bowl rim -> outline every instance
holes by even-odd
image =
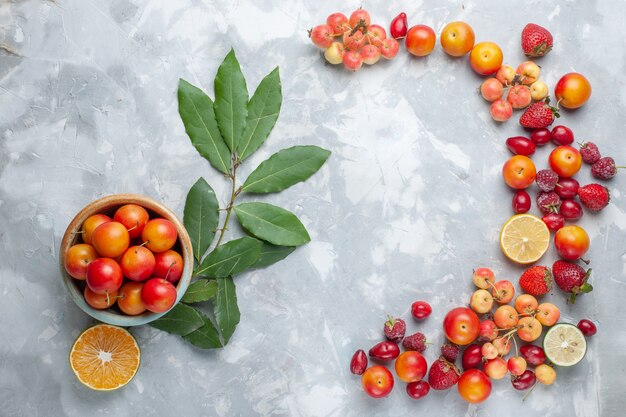
[[[77,235],[86,219],[91,215],[101,213],[126,204],[137,204],[172,222],[176,228],[184,263],[183,272],[176,286],[177,296],[172,308],[179,303],[187,289],[191,280],[194,261],[192,245],[188,234],[183,224],[172,210],[152,198],[137,194],[124,193],[108,195],[93,201],[82,208],[69,223],[61,240],[59,262],[61,274],[65,286],[76,305],[84,312],[95,319],[108,324],[127,327],[147,324],[165,315],[169,310],[161,313],[145,312],[135,316],[125,315],[106,309],[101,310],[95,309],[87,304],[82,293],[76,284],[77,280],[69,275],[65,269],[65,261],[67,249],[77,242]]]

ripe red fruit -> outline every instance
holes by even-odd
[[[558,213],[559,208],[561,204],[561,201],[558,195],[553,191],[549,192],[538,192],[536,200],[537,206],[543,214]]]
[[[548,143],[551,139],[551,135],[550,131],[546,128],[542,128],[538,129],[535,129],[531,134],[531,139],[535,144],[537,146],[542,146]]]
[[[540,190],[545,192],[549,192],[554,190],[559,179],[559,176],[553,171],[548,169],[544,169],[537,172],[535,179],[537,185]]]
[[[448,312],[443,321],[443,326],[445,334],[449,341],[458,345],[467,345],[473,342],[478,337],[480,329],[480,322],[475,312],[466,307],[457,307]]]
[[[125,226],[118,222],[114,221],[110,221],[102,224],[93,231],[92,240],[92,244],[100,256],[111,258],[115,258],[123,254],[127,249],[130,243],[130,240],[128,232]]]
[[[573,178],[560,178],[554,190],[560,198],[565,199],[570,199],[575,197],[579,188],[579,182]]]
[[[525,137],[521,136],[517,136],[513,137],[509,137],[506,141],[506,145],[509,150],[514,154],[527,156],[531,155],[535,152],[536,148],[535,143],[531,140]]]
[[[547,98],[543,101],[539,101],[534,103],[526,109],[520,118],[520,124],[526,128],[533,128],[535,129],[544,128],[552,124],[555,118],[556,117],[560,117],[556,108],[549,106],[549,98]]]
[[[587,272],[579,265],[574,263],[561,260],[559,260],[554,263],[552,268],[554,280],[561,290],[567,293],[570,293],[570,297],[569,301],[573,304],[577,295],[583,293],[587,293],[592,291],[593,287],[587,283],[591,273],[591,268]]]
[[[549,292],[552,287],[552,275],[549,269],[544,266],[534,266],[525,270],[520,277],[519,283],[522,290],[528,294],[535,296],[540,296]]]
[[[182,257],[178,252],[171,250],[167,250],[167,251],[155,254],[155,264],[153,274],[154,276],[166,279],[175,285],[178,282],[182,275],[184,267],[184,262]]]
[[[176,288],[167,280],[160,278],[153,278],[145,282],[141,292],[141,298],[148,310],[155,313],[160,313],[169,310],[175,303],[177,296]]]
[[[574,200],[570,199],[565,199],[567,200],[563,200],[559,209],[559,213],[567,220],[575,220],[580,218],[583,214],[582,208],[579,203]]]
[[[555,231],[563,227],[565,219],[561,214],[553,213],[548,213],[542,217],[542,220],[551,231]]]
[[[441,355],[447,360],[452,363],[455,363],[456,360],[460,351],[460,350],[459,346],[453,344],[447,343],[441,347]]]
[[[463,353],[462,358],[462,365],[464,370],[476,368],[482,363],[482,350],[481,345],[473,344],[466,347]]]
[[[577,326],[580,329],[584,336],[589,337],[590,337],[596,334],[597,330],[597,329],[594,323],[589,320],[585,319],[581,319],[583,320],[580,320]]]
[[[401,353],[395,362],[395,366],[396,375],[404,382],[410,383],[421,380],[425,375],[428,367],[427,362],[420,352],[414,351],[409,351]]]
[[[364,33],[370,25],[370,17],[369,13],[365,10],[360,8],[353,12],[350,16],[349,21],[350,27],[355,28],[359,25],[365,25]]]
[[[148,249],[141,246],[132,246],[123,253],[120,263],[124,276],[133,281],[143,281],[151,277],[153,273],[155,265],[155,255]]]
[[[511,379],[512,386],[517,390],[524,390],[528,389],[533,386],[536,382],[536,378],[534,372],[530,370],[527,370],[519,376],[512,376]]]
[[[596,144],[592,142],[585,142],[580,145],[580,151],[583,161],[588,164],[593,164],[598,161],[602,157]]]
[[[416,399],[420,399],[428,394],[430,390],[430,386],[427,382],[422,380],[423,381],[417,381],[409,383],[406,388],[407,393],[411,398]]]
[[[541,347],[534,345],[522,345],[519,350],[521,355],[526,361],[529,365],[536,366],[543,364],[547,358],[544,351]]]
[[[398,39],[404,38],[406,36],[408,28],[407,19],[407,15],[403,12],[397,16],[393,19],[390,25],[390,33],[393,38]]]
[[[333,30],[333,34],[337,35],[342,33],[350,29],[348,23],[348,19],[343,13],[337,12],[329,15],[327,18],[326,24],[330,26]]]
[[[412,316],[416,319],[420,320],[428,317],[432,312],[432,307],[427,302],[423,301],[417,301],[412,304],[411,309]]]
[[[119,208],[114,215],[113,220],[124,225],[128,231],[130,239],[134,239],[140,236],[146,223],[149,221],[149,215],[145,208],[135,204],[128,204]]]
[[[592,183],[579,188],[577,193],[582,204],[588,209],[594,212],[600,211],[608,205],[610,198],[609,190],[605,187],[596,183]]]
[[[531,207],[531,197],[526,191],[522,190],[518,190],[514,195],[512,202],[512,206],[515,213],[525,213],[529,211]]]
[[[392,341],[398,343],[404,338],[406,330],[406,324],[403,319],[397,318],[393,318],[392,316],[388,316],[388,320],[384,323],[384,333],[387,338]]]
[[[530,23],[523,28],[521,36],[521,44],[525,55],[529,57],[540,57],[546,55],[552,49],[553,43],[553,38],[550,32],[546,29],[538,25]]]
[[[459,380],[460,372],[457,367],[442,357],[441,357],[431,364],[428,381],[432,389],[439,390],[445,390],[450,388],[456,384]]]
[[[398,357],[400,353],[400,350],[396,342],[389,341],[383,341],[373,346],[369,351],[369,356],[376,359],[383,361],[387,361],[392,360]]]
[[[319,48],[324,49],[328,48],[332,44],[333,40],[333,28],[327,24],[323,24],[314,27],[307,32],[313,44]]]
[[[176,229],[173,223],[166,219],[162,218],[157,218],[149,221],[144,227],[141,237],[143,242],[146,242],[146,247],[150,250],[155,253],[163,252],[173,247],[178,238]]]
[[[76,244],[70,247],[66,253],[64,266],[67,273],[75,279],[84,280],[86,279],[87,269],[90,263],[99,257],[94,247],[88,244],[80,243],[81,244]]]
[[[394,384],[394,378],[390,371],[385,366],[377,365],[369,368],[364,372],[361,378],[362,386],[365,392],[370,396],[374,398],[381,398],[387,396],[392,391]]]
[[[607,180],[611,178],[616,175],[618,168],[626,168],[623,166],[616,166],[613,158],[609,157],[602,157],[596,162],[592,165],[591,172],[593,176],[599,179]]]
[[[354,354],[351,360],[350,367],[351,372],[356,375],[360,375],[364,373],[367,367],[368,361],[367,357],[365,353],[362,349],[358,349]]]
[[[473,369],[464,372],[459,379],[458,386],[458,391],[461,397],[466,401],[472,403],[480,403],[488,398],[492,389],[492,384],[490,378],[482,371],[477,369]]]
[[[115,260],[107,258],[99,258],[90,262],[87,270],[86,279],[87,284],[92,291],[97,294],[110,294],[117,290],[121,287],[123,280],[122,270],[118,263]]]
[[[402,343],[404,348],[408,351],[417,351],[421,353],[426,349],[426,336],[422,333],[418,332],[409,336],[404,339]]]
[[[568,145],[574,142],[574,135],[571,129],[565,126],[561,125],[556,125],[558,126],[553,127],[551,133],[551,138],[554,143],[558,145]]]

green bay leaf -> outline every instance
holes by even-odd
[[[192,187],[187,195],[184,211],[184,224],[190,238],[192,244],[194,256],[199,263],[213,240],[219,220],[219,204],[213,189],[202,177]]]
[[[236,289],[232,277],[217,278],[218,286],[217,295],[214,304],[214,309],[215,317],[223,338],[224,344],[227,344],[235,329],[240,319],[240,312],[237,303]]]
[[[217,282],[214,280],[202,279],[198,279],[190,284],[181,301],[185,303],[195,303],[209,300],[213,298],[217,292]]]
[[[211,321],[206,315],[198,311],[198,312],[202,319],[204,324],[200,327],[192,332],[184,336],[183,338],[195,346],[204,349],[208,349],[219,348],[223,346],[220,340],[219,334],[213,323]]]
[[[203,319],[195,309],[182,303],[177,303],[168,313],[156,320],[149,323],[151,326],[166,332],[183,336],[189,334],[204,325]]]
[[[248,112],[245,129],[239,142],[237,147],[239,156],[239,160],[243,161],[259,148],[267,138],[274,126],[279,115],[282,103],[282,96],[280,76],[278,67],[277,67],[261,81],[249,102],[247,108]]]
[[[239,222],[250,234],[275,245],[288,246],[299,246],[310,241],[310,237],[304,226],[294,214],[284,209],[270,204],[257,202],[239,204],[234,207],[235,213]]]
[[[297,247],[289,246],[281,246],[273,245],[264,241],[259,258],[256,262],[252,267],[255,268],[263,268],[269,266],[282,260],[294,251]]]
[[[178,109],[186,131],[193,145],[200,154],[202,156],[209,161],[214,168],[225,174],[229,174],[231,163],[231,155],[222,137],[218,127],[214,111],[214,103],[203,91],[184,80],[180,78],[178,92]]]
[[[233,49],[231,50],[224,59],[218,70],[214,81],[215,99],[214,108],[217,122],[221,133],[228,148],[233,152],[237,149],[237,144],[246,126],[247,113],[248,93],[245,79]]]
[[[281,191],[299,182],[306,180],[316,172],[326,161],[331,153],[324,149],[314,146],[296,146],[279,151],[263,162],[249,175],[242,187],[242,191],[256,193],[265,193]]]
[[[259,257],[262,245],[259,240],[249,237],[245,237],[236,239],[219,246],[206,256],[196,272],[196,275],[214,278],[222,278],[238,274],[253,265]]]

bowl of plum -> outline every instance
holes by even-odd
[[[60,251],[60,267],[63,281],[73,300],[85,313],[102,322],[120,326],[132,326],[146,324],[164,315],[180,301],[191,280],[193,265],[193,252],[191,242],[183,224],[170,209],[148,197],[132,194],[115,194],[95,200],[82,209],[69,224],[62,239]]]

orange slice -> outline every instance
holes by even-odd
[[[550,242],[550,231],[542,220],[535,216],[528,214],[513,215],[503,226],[500,235],[500,245],[503,252],[508,258],[515,262],[522,264],[529,264],[535,262],[540,259],[547,250]]]
[[[70,351],[70,366],[81,383],[94,390],[103,391],[115,390],[127,384],[134,376],[139,368],[140,360],[140,350],[133,336],[126,329],[106,324],[99,324],[87,329],[77,338]]]

